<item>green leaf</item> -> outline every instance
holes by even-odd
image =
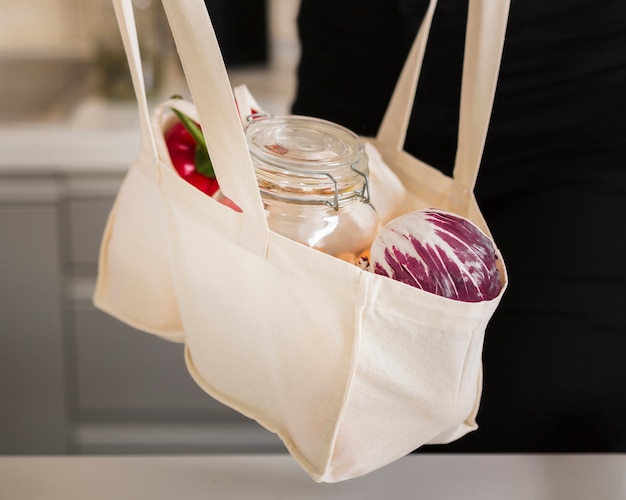
[[[216,178],[216,176],[206,147],[203,147],[198,144],[196,146],[194,158],[196,171],[205,176],[209,178]]]
[[[194,159],[196,170],[197,171],[206,177],[215,179],[216,177],[208,151],[205,139],[199,126],[189,117],[185,114],[173,108],[171,108],[181,122],[184,127],[192,137],[196,143]]]
[[[172,110],[192,137],[197,144],[198,145],[204,147],[206,150],[206,143],[204,137],[200,128],[194,121],[185,114],[175,109],[171,108]]]

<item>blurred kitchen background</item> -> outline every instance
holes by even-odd
[[[0,0],[0,454],[283,452],[283,446],[274,435],[210,398],[193,383],[184,366],[182,347],[134,330],[98,311],[91,305],[100,240],[107,216],[125,172],[137,152],[139,136],[137,110],[110,0]],[[205,0],[216,29],[233,87],[245,82],[265,110],[276,114],[288,112],[294,90],[298,48],[295,21],[299,0]],[[175,93],[188,95],[159,0],[134,0],[151,105]]]

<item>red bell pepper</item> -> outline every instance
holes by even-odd
[[[173,110],[179,120],[165,132],[164,136],[173,166],[182,178],[211,197],[218,191],[219,187],[200,127],[186,115],[177,110]]]
[[[180,176],[195,187],[226,206],[238,212],[242,212],[241,208],[228,198],[224,196],[220,189],[208,152],[205,140],[199,125],[182,112],[172,108],[179,120],[164,133],[164,137],[173,166]]]

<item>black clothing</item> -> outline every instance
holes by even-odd
[[[478,202],[508,266],[510,286],[488,328],[485,341],[483,398],[478,418],[479,430],[447,446],[422,448],[426,451],[543,452],[626,451],[626,282],[626,236],[622,217],[626,215],[626,3],[622,0],[513,0],[493,113],[476,190]],[[302,0],[298,22],[302,46],[294,113],[317,116],[338,122],[365,136],[375,134],[428,2],[424,0]],[[437,6],[405,150],[449,174],[454,162],[467,0],[446,0]]]

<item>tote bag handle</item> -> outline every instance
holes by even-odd
[[[481,160],[490,119],[496,88],[504,42],[510,4],[510,0],[469,0],[465,49],[462,79],[457,149],[453,176],[464,192],[467,200],[473,191]],[[397,84],[377,136],[379,141],[399,151],[403,150],[431,24],[437,1],[431,0],[423,22],[419,30]]]
[[[138,40],[132,3],[132,0],[125,1],[117,0],[113,0],[113,4],[131,74],[132,82],[137,101],[140,121],[141,143],[142,147],[147,148],[147,154],[156,161],[158,156],[155,138],[151,125],[150,112],[146,96],[145,83],[143,75]]]
[[[239,233],[239,241],[260,255],[265,252],[269,232],[257,183],[245,136],[237,110],[233,94],[216,36],[204,3],[200,0],[162,0],[185,74],[200,120],[211,159],[222,191],[242,208],[242,223]],[[142,138],[154,149],[156,156],[155,135],[161,130],[154,130],[151,124],[137,39],[137,28],[134,20],[132,0],[113,0],[114,5],[126,52],[141,119]]]

